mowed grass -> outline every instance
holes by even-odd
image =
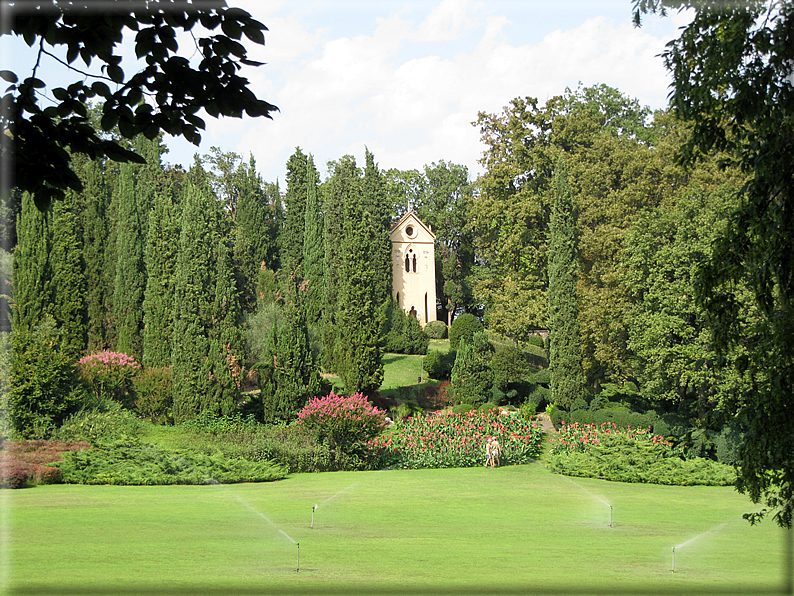
[[[726,594],[781,593],[784,579],[784,533],[769,521],[753,528],[740,518],[750,507],[746,497],[724,487],[667,487],[559,477],[537,464],[496,469],[399,470],[295,475],[276,483],[221,486],[118,487],[58,485],[0,492],[5,513],[3,585],[0,591],[12,594],[412,594],[419,593],[458,594]],[[675,574],[671,572],[672,547],[676,545]],[[613,509],[613,527],[609,527],[609,503]],[[310,528],[315,503],[314,529]]]

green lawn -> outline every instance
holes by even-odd
[[[751,528],[740,516],[749,509],[747,499],[729,488],[635,485],[583,479],[571,480],[550,473],[540,464],[495,469],[400,470],[295,475],[276,483],[223,486],[112,487],[54,485],[0,493],[4,542],[1,594],[227,594],[382,593],[681,594],[721,594],[780,593],[783,577],[783,532],[769,522]],[[675,573],[671,573],[672,547],[676,545]],[[317,504],[313,529],[309,529],[313,505]],[[612,504],[614,525],[609,528],[610,510],[606,503]]]

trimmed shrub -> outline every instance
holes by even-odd
[[[582,409],[578,409],[568,414],[566,422],[570,424],[574,424],[577,423],[582,425],[593,424],[593,413],[588,410]]]
[[[132,412],[122,407],[118,402],[105,401],[92,408],[82,410],[67,418],[59,429],[54,433],[54,437],[66,441],[86,441],[92,443],[106,439],[136,436],[140,431],[141,423]]]
[[[439,320],[429,321],[425,326],[423,330],[426,335],[431,339],[446,339],[448,335],[448,329],[446,323]]]
[[[457,404],[453,406],[452,411],[455,414],[460,414],[476,410],[476,406],[466,403],[461,404]]]
[[[574,412],[578,410],[583,410],[587,409],[588,405],[585,399],[579,396],[572,404],[569,411]]]
[[[498,404],[491,402],[487,402],[481,405],[480,405],[478,409],[479,411],[483,411],[498,410]]]
[[[62,461],[54,464],[63,471],[63,481],[67,483],[85,484],[136,485],[204,484],[273,481],[285,477],[287,472],[284,467],[268,462],[253,462],[240,458],[230,458],[219,452],[207,454],[183,450],[169,451],[153,445],[132,440],[123,440],[97,445],[86,451],[65,453]]]
[[[535,416],[536,412],[536,408],[534,404],[529,401],[525,401],[520,408],[521,415],[527,420],[531,419]]]
[[[483,331],[483,324],[475,315],[468,313],[463,313],[454,319],[449,329],[450,349],[457,350],[461,339],[465,339],[470,342],[476,333]]]
[[[554,407],[549,415],[552,423],[555,429],[559,430],[565,421],[567,421],[570,417],[569,413],[561,409]],[[548,413],[548,407],[547,410]]]
[[[488,401],[493,383],[493,372],[490,363],[493,351],[493,347],[488,340],[486,332],[477,332],[470,341],[462,338],[451,375],[451,389],[456,403],[470,403],[478,405]]]
[[[600,427],[593,425],[565,425],[560,431],[560,435],[549,454],[548,465],[552,471],[571,476],[599,478],[613,481],[630,482],[640,482],[671,485],[732,485],[737,477],[733,468],[710,460],[699,458],[684,460],[680,449],[664,438],[646,431],[620,431],[615,425],[605,424]]]
[[[430,378],[441,380],[446,380],[450,378],[451,373],[456,357],[456,352],[443,353],[435,350],[430,350],[423,360],[423,368]]]
[[[346,398],[332,393],[325,397],[311,399],[298,414],[298,423],[306,426],[315,436],[318,441],[327,441],[331,447],[351,447],[359,441],[364,441],[377,435],[386,427],[385,412],[375,407],[360,392]]]

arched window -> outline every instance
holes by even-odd
[[[413,272],[416,273],[417,271],[417,259],[415,253],[413,256]]]
[[[410,271],[410,257],[407,255],[406,254],[405,261],[405,271],[408,272]]]
[[[399,292],[397,292],[396,295],[395,300],[397,304],[398,307],[399,305]]]

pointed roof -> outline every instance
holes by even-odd
[[[429,226],[425,225],[419,218],[417,214],[411,209],[400,218],[396,223],[391,226],[391,233],[393,234],[395,230],[402,228],[407,221],[410,220],[417,225],[430,236],[433,241],[436,241],[436,236],[432,231]]]

